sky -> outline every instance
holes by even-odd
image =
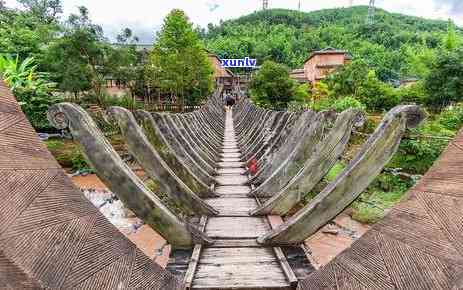
[[[71,13],[77,13],[77,6],[85,6],[89,9],[92,20],[103,27],[106,35],[111,38],[115,37],[121,29],[127,27],[131,28],[144,44],[152,42],[155,32],[160,29],[163,19],[171,9],[179,8],[185,11],[193,23],[205,28],[209,22],[216,24],[221,20],[233,19],[253,12],[262,8],[262,0],[170,0],[166,1],[158,0],[133,0],[129,1],[115,0],[62,0],[65,17]],[[451,17],[458,25],[463,26],[463,0],[376,0],[376,6],[388,11],[434,19],[446,20]],[[307,12],[326,8],[343,7],[349,7],[351,2],[355,5],[368,5],[369,0],[326,0],[322,1],[308,0],[301,0],[301,10]],[[298,9],[299,0],[269,0],[269,8],[277,8]],[[15,6],[17,1],[11,0],[6,0],[7,6]]]

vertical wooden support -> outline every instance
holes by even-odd
[[[184,278],[185,289],[190,290],[195,272],[198,264],[202,248],[202,244],[196,244],[194,248],[188,268]],[[205,229],[207,221],[207,216],[202,216],[200,220],[200,231],[204,233]]]

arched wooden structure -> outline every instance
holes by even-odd
[[[180,251],[190,250],[191,258],[185,265],[184,277],[178,278],[152,262],[106,220],[72,183],[37,137],[8,89],[0,82],[0,217],[0,288],[19,289],[57,288],[111,289],[328,289],[463,289],[463,132],[459,134],[429,172],[389,214],[361,238],[327,265],[305,277],[288,253],[315,230],[335,216],[357,196],[393,154],[406,127],[416,125],[424,116],[417,106],[400,106],[391,111],[351,164],[311,203],[290,219],[277,225],[278,217],[257,209],[280,204],[278,200],[285,201],[283,208],[290,207],[299,197],[290,189],[310,185],[310,178],[319,178],[311,167],[320,164],[329,165],[348,137],[345,133],[352,127],[325,126],[330,114],[275,112],[257,108],[245,100],[240,101],[231,112],[224,113],[218,92],[200,111],[179,115],[136,113],[141,127],[131,132],[133,147],[138,142],[150,151],[152,162],[163,165],[160,171],[146,163],[155,178],[170,180],[165,189],[177,202],[193,205],[184,215],[201,217],[201,223],[194,225],[188,218],[177,216],[167,209],[127,171],[103,140],[101,150],[87,152],[88,158],[98,161],[98,154],[110,154],[113,168],[97,167],[99,175],[111,180],[111,172],[117,172],[132,182],[138,197],[149,196],[149,203],[125,202],[132,208],[142,207],[140,215],[154,213],[147,222],[162,234]],[[70,126],[76,140],[88,145],[99,134],[82,135],[75,129],[84,118],[70,119],[65,105],[51,110],[59,126]],[[135,128],[129,112],[113,109],[120,125]],[[257,160],[260,168],[256,176],[248,179],[243,164],[252,159]],[[184,233],[183,238],[170,237],[170,232],[162,229],[163,220],[175,223],[174,229]],[[259,190],[260,184],[269,184],[269,177],[278,181],[266,191]],[[353,126],[356,120],[353,115],[344,114]],[[113,191],[121,196],[127,193],[114,186]],[[274,166],[272,160],[279,160],[281,166]],[[315,147],[310,141],[319,139]],[[321,152],[320,144],[326,145]]]

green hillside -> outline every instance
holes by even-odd
[[[376,9],[375,24],[371,26],[365,24],[368,7],[362,6],[349,8],[327,9],[308,13],[282,9],[275,9],[256,12],[236,19],[223,22],[217,26],[209,25],[208,31],[203,34],[208,49],[225,58],[233,58],[249,56],[256,57],[260,62],[269,59],[285,64],[292,68],[301,67],[310,51],[330,47],[348,50],[356,58],[364,58],[370,66],[376,70],[380,79],[387,81],[420,74],[412,66],[410,59],[426,50],[433,50],[439,47],[447,32],[447,22],[433,20],[393,13],[380,9]],[[462,36],[462,29],[457,31]]]

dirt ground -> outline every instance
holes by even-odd
[[[170,246],[166,246],[166,243],[164,239],[150,227],[146,225],[143,225],[135,231],[129,231],[120,228],[118,229],[131,240],[141,250],[150,258],[163,267],[167,265],[170,250]],[[94,174],[90,174],[85,176],[75,176],[71,178],[76,185],[81,188],[84,189],[107,190],[107,188],[101,180]],[[142,221],[134,217],[129,217],[127,220],[128,223],[136,224]]]
[[[353,242],[364,234],[370,227],[352,220],[348,214],[343,213],[335,219],[333,224],[327,225],[320,230],[305,242],[306,245],[312,253],[311,259],[315,267],[320,267],[327,264],[337,255],[350,246]],[[119,227],[120,230],[149,257],[164,268],[167,264],[170,251],[170,246],[166,245],[166,241],[157,233],[147,225],[143,225],[135,230],[129,230]],[[107,190],[107,188],[95,174],[90,174],[86,176],[78,176],[72,177],[73,182],[79,187],[83,189]],[[135,217],[130,215],[125,221],[130,224],[135,224],[142,222]],[[142,176],[142,173],[137,174]]]

